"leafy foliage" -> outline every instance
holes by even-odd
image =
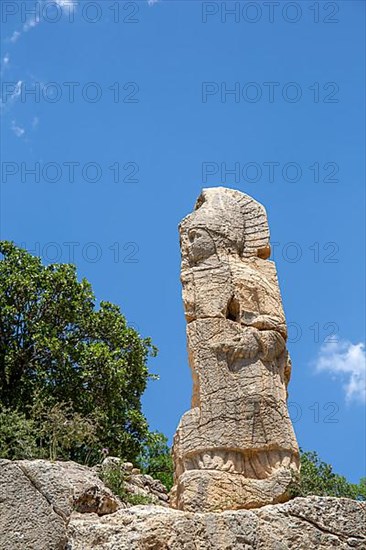
[[[359,500],[366,501],[366,477],[362,477],[360,480],[359,484],[355,487],[357,487],[357,500]]]
[[[107,487],[109,487],[114,494],[121,498],[122,501],[126,501],[127,493],[125,489],[125,473],[123,469],[120,464],[114,464],[116,465],[111,465],[107,468],[103,469],[100,474],[100,477]]]
[[[150,504],[153,500],[147,495],[138,494],[131,493],[126,490],[125,482],[126,480],[126,474],[121,464],[116,463],[101,471],[100,477],[107,487],[124,502],[134,505],[145,504]]]
[[[37,399],[32,409],[32,417],[36,419],[34,422],[36,428],[35,433],[37,438],[40,454],[52,460],[76,458],[81,455],[85,457],[85,461],[88,462],[88,452],[93,454],[95,446],[98,444],[97,431],[97,426],[92,417],[89,418],[79,413],[73,411],[72,406],[63,403],[48,404]]]
[[[157,351],[149,338],[141,338],[133,328],[129,327],[118,306],[101,301],[99,310],[95,310],[95,298],[90,285],[85,279],[78,281],[75,266],[67,264],[54,264],[43,266],[40,259],[6,241],[0,241],[0,252],[3,256],[0,266],[0,402],[6,410],[17,411],[18,417],[31,422],[38,418],[37,445],[46,440],[52,458],[59,456],[82,460],[99,458],[100,447],[107,447],[110,453],[132,460],[136,458],[148,433],[147,421],[141,411],[141,396],[145,389],[149,375],[146,363],[149,355],[155,356]],[[44,413],[40,424],[38,406],[50,412],[49,417]],[[64,428],[54,428],[62,420]]]
[[[167,444],[167,439],[161,432],[151,432],[148,436],[143,447],[143,450],[139,458],[139,464],[142,471],[161,481],[168,491],[170,490],[173,484],[173,462],[171,452]]]
[[[27,419],[23,413],[1,406],[0,411],[0,457],[12,460],[33,458],[39,456],[36,442],[35,431],[35,425],[33,419]]]
[[[345,497],[360,500],[366,500],[366,479],[362,477],[359,484],[354,484],[350,483],[342,476],[333,472],[332,466],[320,460],[316,452],[310,451],[305,452],[301,450],[301,469],[299,477],[295,479],[291,488],[291,496],[304,496],[313,495],[324,496]]]
[[[152,498],[147,495],[127,493],[127,502],[128,502],[133,505],[145,505],[153,503],[152,502]]]

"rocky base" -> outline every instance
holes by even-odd
[[[179,511],[166,507],[166,496],[158,499],[162,505],[149,505],[128,507],[107,489],[92,469],[71,462],[25,461],[11,462],[3,459],[0,463],[0,550],[226,550],[295,550],[366,549],[366,503],[342,498],[318,497],[296,498],[284,504],[269,505],[251,510],[228,511],[220,513],[197,513]],[[161,492],[160,483],[131,471],[129,484],[155,496]]]
[[[290,468],[279,468],[267,479],[248,479],[234,473],[215,470],[196,470],[186,471],[180,476],[177,484],[171,492],[171,507],[190,512],[220,512],[226,510],[253,509],[270,504],[284,503],[290,499],[287,490],[292,478]]]
[[[348,499],[343,499],[319,497],[295,498],[286,504],[270,505],[254,510],[228,511],[220,513],[192,513],[152,506],[138,506],[99,518],[93,514],[89,515],[74,513],[68,526],[69,550],[87,550],[97,548],[101,550],[197,550],[294,550],[366,549],[366,505]]]
[[[0,550],[66,550],[68,542],[67,526],[73,513],[79,513],[86,517],[100,517],[111,514],[120,509],[128,509],[130,502],[121,500],[100,479],[101,472],[120,464],[124,471],[124,488],[127,495],[139,496],[154,504],[167,507],[168,496],[165,488],[161,482],[143,474],[130,463],[121,463],[120,459],[109,457],[98,467],[90,468],[71,461],[26,460],[12,461],[0,459]]]

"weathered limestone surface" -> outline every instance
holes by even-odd
[[[295,498],[286,504],[270,505],[254,510],[227,511],[222,513],[193,513],[154,506],[137,506],[106,516],[99,517],[94,514],[73,514],[68,527],[68,550],[277,550],[348,550],[353,549],[362,550],[366,549],[366,505],[352,500],[321,497]]]
[[[38,489],[33,482],[22,470],[18,464],[5,460],[0,460],[0,550],[22,550],[26,549],[49,550],[63,550],[67,541],[66,526],[65,518]]]
[[[106,487],[95,470],[71,461],[23,460],[16,461],[0,460],[0,550],[65,550],[67,542],[67,526],[73,512],[89,515],[94,518],[113,513],[120,508],[127,508],[128,503],[123,502]],[[125,488],[127,492],[148,497],[154,503],[167,506],[168,496],[161,482],[149,476],[138,473],[131,463],[122,463],[126,474]],[[119,463],[119,459],[108,458],[97,469],[101,470],[110,467],[113,460]]]
[[[192,408],[182,417],[174,439],[175,484],[171,494],[172,507],[189,511],[219,511],[231,509],[251,508],[286,501],[292,471],[298,471],[299,455],[297,443],[287,409],[287,385],[290,377],[291,363],[286,347],[287,331],[275,266],[268,258],[270,254],[269,231],[265,209],[252,198],[238,191],[224,188],[209,188],[202,191],[193,213],[184,218],[180,225],[181,252],[182,256],[181,275],[187,330],[188,355],[193,379]]]
[[[53,462],[46,460],[21,460],[14,462],[34,486],[46,499],[58,514],[68,518],[74,509],[80,512],[94,512],[100,515],[112,513],[120,507],[120,503],[113,493],[105,486],[96,473],[90,468],[71,461],[61,461]]]
[[[343,498],[317,497],[297,498],[285,504],[269,505],[253,510],[228,511],[220,513],[192,513],[155,505],[125,507],[103,484],[92,469],[71,462],[25,461],[12,462],[3,459],[0,463],[0,550],[253,550],[297,550],[366,549],[366,504]],[[150,479],[144,480],[143,474],[132,474],[132,464],[126,463],[126,471],[130,472],[128,484],[147,490],[152,487],[160,494],[162,489]]]

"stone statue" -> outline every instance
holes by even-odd
[[[171,494],[171,507],[189,511],[222,511],[228,509],[252,508],[288,500],[287,490],[292,476],[299,468],[299,450],[287,408],[287,386],[291,371],[291,363],[286,347],[287,331],[275,266],[268,258],[270,254],[268,221],[264,207],[249,196],[235,190],[217,187],[203,190],[192,213],[183,219],[179,227],[182,259],[181,276],[187,331],[188,352],[193,381],[192,408],[183,415],[174,438],[173,451],[175,470],[175,482]]]

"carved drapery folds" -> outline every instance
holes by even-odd
[[[292,474],[299,469],[299,451],[287,407],[287,385],[290,377],[291,365],[286,346],[287,331],[275,266],[268,258],[270,254],[268,221],[264,207],[250,197],[236,190],[217,187],[203,190],[192,213],[182,220],[179,229],[182,255],[181,276],[187,331],[188,354],[193,380],[192,408],[183,415],[174,438],[175,483],[171,495],[172,506],[183,510],[198,511],[221,511],[227,509],[251,508],[287,500],[287,493]]]

